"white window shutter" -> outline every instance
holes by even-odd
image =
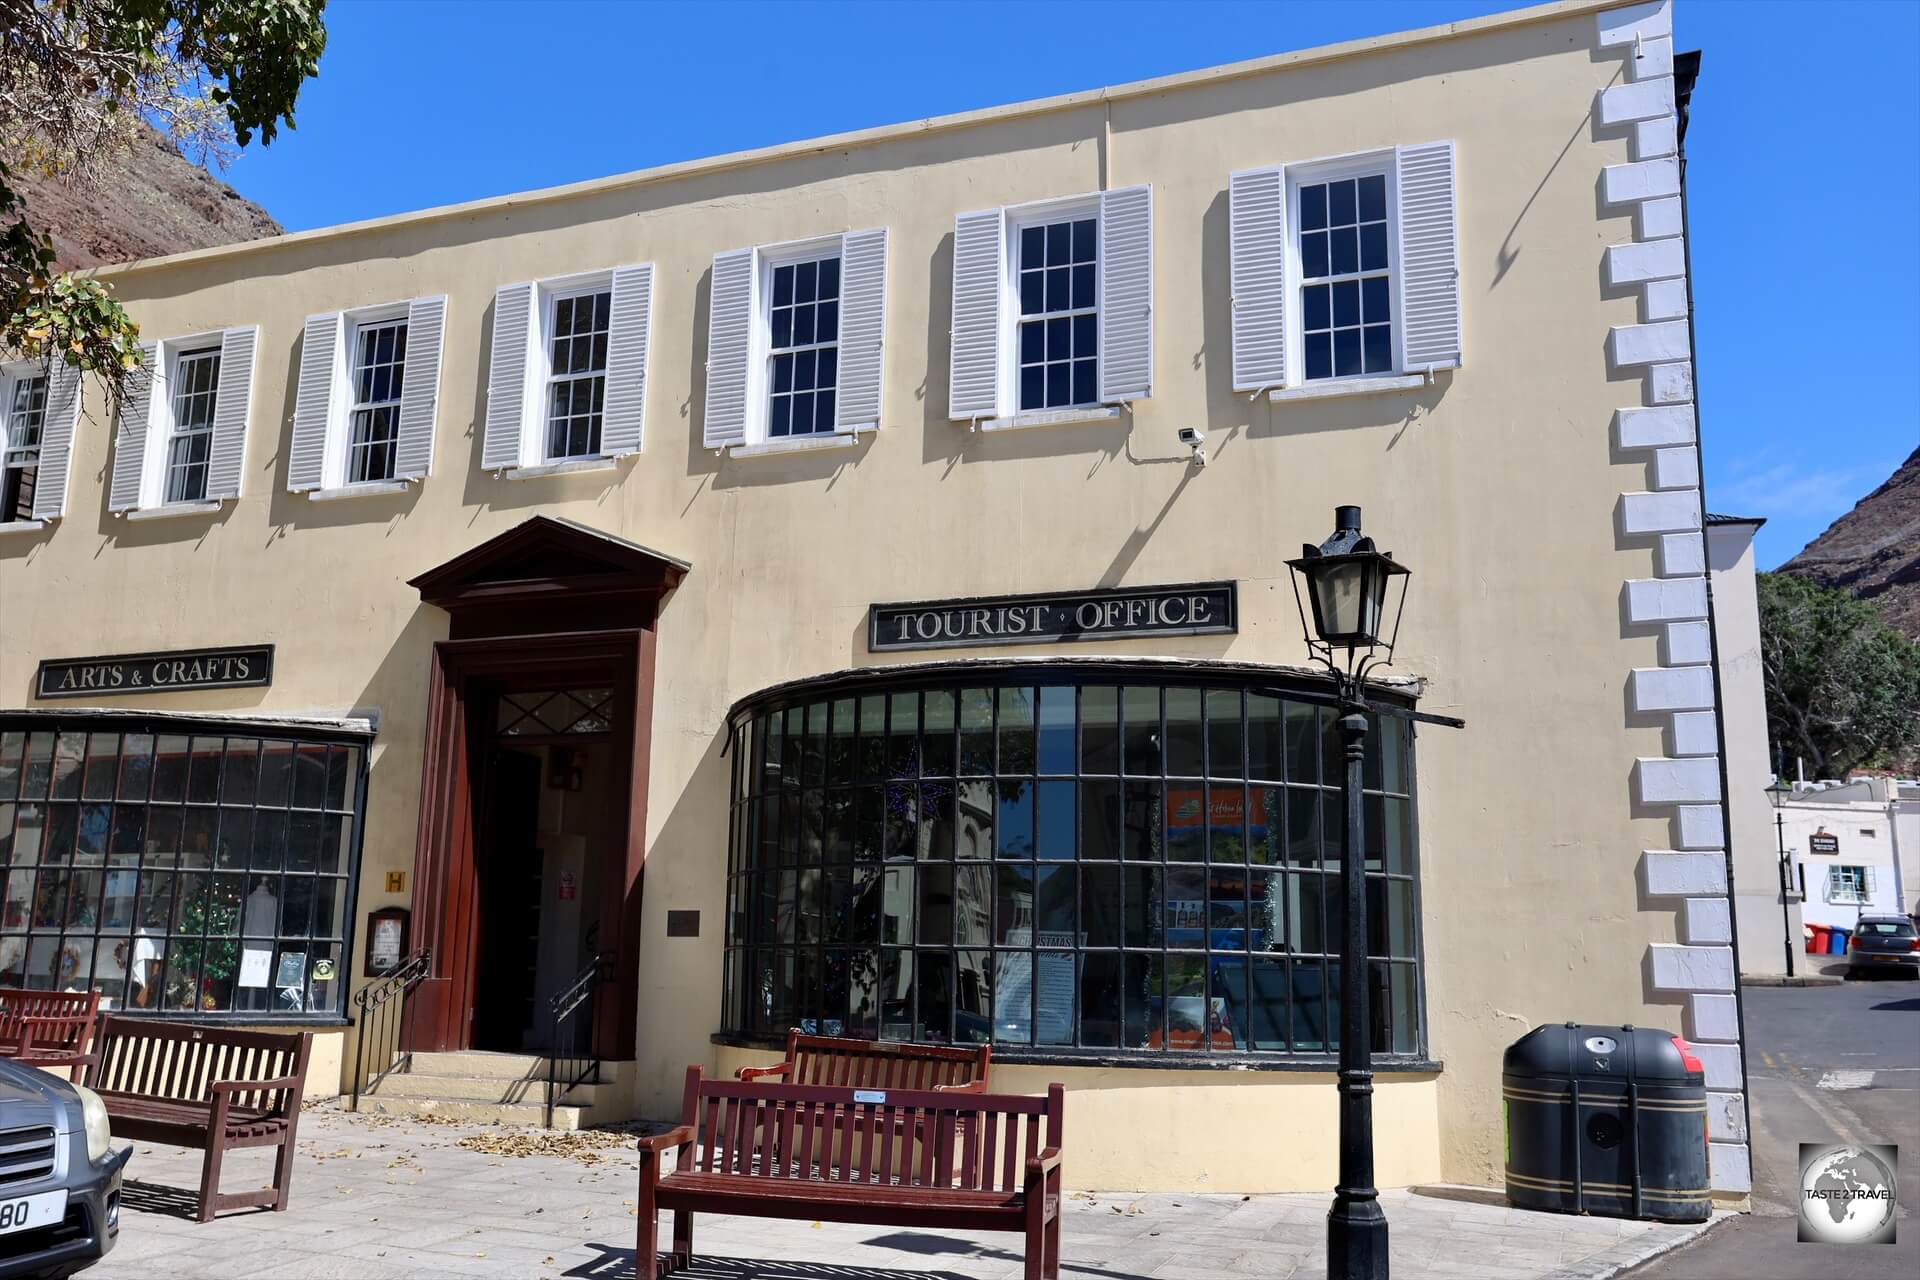
[[[109,494],[109,509],[116,512],[137,508],[140,503],[154,384],[159,378],[157,343],[140,343],[142,369],[130,379],[120,409],[119,422],[115,433]]]
[[[703,426],[704,445],[715,449],[746,443],[757,256],[752,248],[715,254],[711,270],[706,399]]]
[[[842,256],[836,427],[843,431],[878,425],[880,419],[883,360],[887,233],[883,228],[846,234],[842,238]]]
[[[1877,887],[1877,868],[1869,866],[1865,868],[1865,895],[1870,901],[1875,894]]]
[[[496,290],[489,372],[488,398],[482,445],[482,468],[489,470],[502,470],[520,465],[521,459],[523,420],[526,406],[534,285],[529,282],[504,286]]]
[[[296,493],[324,486],[324,461],[330,424],[334,373],[341,336],[342,314],[337,312],[309,316],[305,323],[289,455],[287,488]]]
[[[642,450],[650,332],[650,319],[653,270],[651,263],[617,268],[612,273],[610,323],[602,437],[602,452],[610,456],[633,454]]]
[[[1150,186],[1143,185],[1101,192],[1099,337],[1100,361],[1100,399],[1107,402],[1133,401],[1152,395],[1153,266],[1152,259],[1152,206]]]
[[[1398,302],[1402,373],[1460,366],[1462,346],[1456,218],[1456,191],[1453,141],[1396,147],[1401,277]]]
[[[1230,293],[1233,388],[1248,393],[1286,384],[1287,283],[1286,191],[1283,168],[1270,167],[1230,174],[1229,199],[1230,239]]]
[[[395,478],[400,479],[422,479],[430,473],[435,433],[438,388],[441,372],[446,297],[416,298],[409,303],[406,353],[402,375],[402,391],[395,451]]]
[[[70,467],[70,454],[80,406],[82,373],[78,368],[59,360],[49,368],[31,518],[38,520],[57,519],[63,515]]]
[[[224,330],[222,338],[220,367],[214,407],[206,493],[209,500],[231,499],[240,497],[258,333],[257,325]]]
[[[955,216],[950,357],[949,416],[954,419],[993,417],[999,411],[1001,360],[1001,308],[1006,287],[1004,210],[998,208]]]

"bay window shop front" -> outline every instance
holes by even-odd
[[[957,664],[802,681],[761,695],[736,710],[730,746],[733,778],[722,1040],[743,1046],[773,1045],[790,1026],[826,1034],[943,1043],[992,1041],[1002,1061],[1124,1058],[1146,1065],[1232,1058],[1325,1063],[1339,1045],[1339,766],[1325,684],[1241,668]],[[1380,699],[1365,765],[1373,1050],[1392,1057],[1424,1061],[1411,718],[1399,700]]]

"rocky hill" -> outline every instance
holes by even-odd
[[[1874,603],[1888,623],[1910,638],[1920,641],[1920,448],[1916,450],[1887,481],[1857,504],[1780,569]]]
[[[61,269],[115,263],[280,234],[284,229],[256,204],[244,199],[218,178],[181,156],[158,132],[151,131],[125,155],[108,161],[97,185],[72,185],[30,174],[15,173],[14,182],[24,197],[32,225],[52,232]]]

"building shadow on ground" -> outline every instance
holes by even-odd
[[[696,1255],[687,1267],[671,1274],[691,1280],[965,1280],[951,1273],[900,1269],[863,1267],[793,1261],[750,1259]],[[635,1280],[635,1253],[631,1248],[621,1248],[590,1242],[583,1247],[597,1251],[601,1256],[562,1273],[585,1280]]]

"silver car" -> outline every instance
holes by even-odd
[[[112,1248],[118,1236],[122,1173],[133,1148],[113,1149],[106,1110],[95,1093],[40,1070],[0,1058],[0,1277],[32,1276],[52,1280],[87,1268]]]

